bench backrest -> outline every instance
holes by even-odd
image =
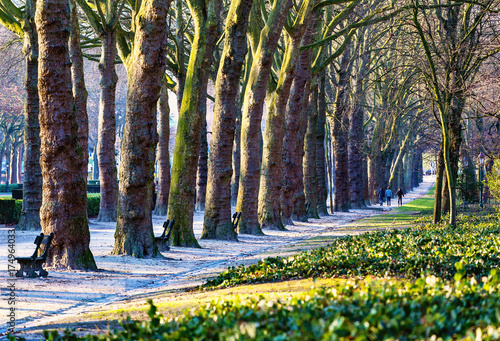
[[[52,241],[54,237],[54,232],[49,235],[44,235],[42,232],[40,235],[36,236],[34,243],[36,246],[35,250],[31,258],[34,259],[38,258],[38,257],[40,250],[44,250],[41,256],[39,256],[45,260],[48,255],[48,254],[51,242]]]
[[[166,240],[166,242],[168,242],[170,238],[173,228],[174,222],[175,224],[175,219],[172,219],[169,223],[167,227],[169,228],[168,232],[165,238]]]
[[[163,225],[164,230],[163,231],[162,236],[161,234],[160,239],[163,239],[165,236],[167,232],[170,221],[168,220],[166,220]]]

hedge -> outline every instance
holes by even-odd
[[[459,262],[456,277],[449,282],[433,276],[422,277],[412,282],[370,280],[351,280],[329,287],[316,288],[308,292],[276,300],[269,300],[262,296],[256,297],[239,296],[233,299],[219,299],[207,305],[186,312],[177,318],[167,319],[157,313],[157,308],[150,302],[149,321],[126,321],[121,323],[122,330],[115,330],[103,335],[90,335],[79,337],[68,329],[62,336],[56,331],[44,331],[45,340],[57,341],[170,340],[267,340],[271,341],[342,340],[498,340],[500,336],[500,277],[494,269],[489,275],[479,279],[462,277],[464,273]]]
[[[16,200],[9,198],[0,198],[0,224],[17,224],[20,218],[22,207],[22,200]],[[100,198],[100,194],[91,194],[87,196],[87,211],[89,217],[97,217],[99,212]]]

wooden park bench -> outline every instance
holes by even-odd
[[[54,232],[49,235],[45,235],[42,233],[36,237],[34,243],[36,246],[34,253],[31,257],[16,257],[15,259],[20,265],[20,269],[16,272],[16,277],[25,277],[24,273],[26,273],[26,277],[33,278],[40,276],[41,277],[47,277],[48,273],[41,267],[46,260],[48,255],[51,243],[54,237]],[[44,252],[39,257],[38,255],[42,251]]]
[[[161,236],[159,237],[155,237],[156,242],[159,250],[162,251],[168,251],[170,250],[169,243],[170,238],[173,228],[174,222],[175,224],[175,219],[171,220],[173,221],[168,220],[163,224],[164,230]]]
[[[232,225],[234,230],[236,230],[242,213],[240,212],[235,212],[232,217],[233,221],[232,219]]]

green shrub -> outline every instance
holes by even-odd
[[[500,267],[500,223],[493,214],[488,216],[460,216],[461,222],[458,227],[428,225],[400,230],[388,230],[338,238],[328,247],[303,252],[287,258],[275,257],[265,259],[254,265],[233,267],[221,273],[214,279],[207,282],[204,287],[220,288],[249,283],[257,283],[278,281],[299,278],[347,276],[361,276],[372,275],[381,277],[390,276],[417,278],[423,273],[433,274],[442,278],[452,278],[456,272],[454,266],[456,262],[463,261],[467,275],[483,276],[492,269]]]
[[[17,220],[15,220],[16,200],[8,198],[9,199],[0,198],[0,224],[8,224],[17,222]]]
[[[351,280],[331,287],[313,289],[309,292],[274,301],[267,300],[263,297],[239,297],[229,300],[221,299],[194,310],[188,311],[178,318],[167,320],[157,313],[156,307],[150,302],[149,321],[144,322],[127,320],[121,323],[123,330],[115,330],[105,335],[90,335],[79,338],[68,329],[63,336],[56,331],[44,331],[47,340],[244,340],[402,340],[442,339],[495,340],[500,339],[500,276],[493,270],[490,275],[478,282],[474,279],[462,279],[463,273],[458,273],[454,281],[445,281],[433,276],[419,278],[414,282],[368,280],[358,281]]]
[[[22,200],[16,200],[9,198],[6,199],[0,198],[0,224],[18,224],[22,210]],[[89,194],[87,197],[87,209],[89,217],[97,217],[99,212],[100,198],[100,194]]]
[[[88,194],[87,197],[87,208],[88,216],[91,217],[97,217],[99,213],[100,201],[100,194]]]

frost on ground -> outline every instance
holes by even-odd
[[[381,214],[380,206],[375,206],[376,209],[352,210],[347,213],[339,213],[320,219],[311,219],[306,223],[297,222],[293,225],[286,226],[287,231],[276,231],[264,230],[265,236],[238,235],[239,242],[198,240],[202,249],[174,247],[168,252],[163,252],[164,259],[138,259],[128,256],[110,256],[114,241],[115,223],[101,223],[91,219],[89,224],[91,235],[90,247],[99,269],[95,272],[71,271],[49,271],[48,278],[18,279],[15,285],[17,298],[16,309],[16,330],[55,322],[66,317],[89,311],[99,310],[100,307],[141,294],[151,294],[158,291],[194,286],[204,283],[206,278],[214,275],[230,266],[255,262],[265,257],[289,251],[290,247],[310,238],[321,236],[332,236],[346,233],[334,231],[357,220],[376,214]],[[30,256],[34,249],[33,239],[40,232],[24,231],[16,231],[16,257]],[[8,272],[1,270],[0,277],[2,286],[2,304],[0,312],[0,335],[6,331],[8,308],[6,299]],[[427,193],[434,181],[434,177],[425,177],[421,186],[404,196],[404,204]],[[203,212],[196,212],[194,219],[194,230],[197,237],[201,235],[203,219]],[[153,221],[155,234],[160,236],[165,217],[154,216]],[[0,250],[3,267],[6,270],[7,250],[6,246]],[[0,224],[0,239],[6,241],[8,227]],[[384,210],[390,209],[384,205]],[[396,207],[397,200],[392,207]]]

